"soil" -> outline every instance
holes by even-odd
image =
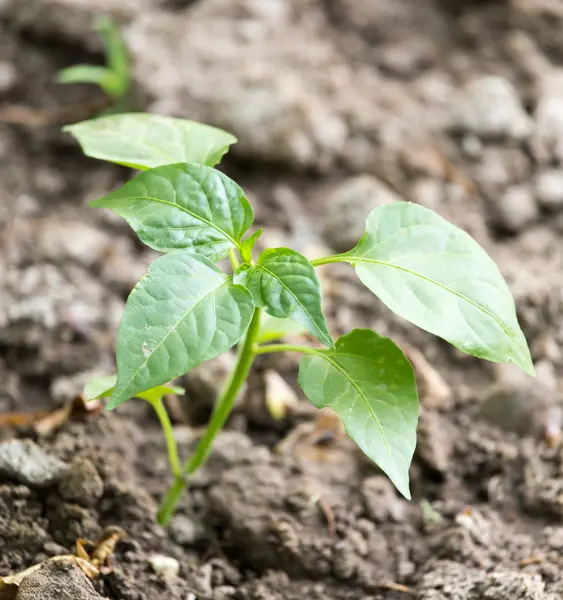
[[[563,597],[563,448],[560,444],[563,382],[563,5],[549,0],[201,0],[197,1],[0,0],[0,442],[29,439],[24,448],[57,469],[40,481],[0,464],[0,574],[5,576],[74,550],[78,538],[100,539],[108,527],[120,527],[128,534],[117,543],[109,569],[90,582],[75,565],[49,561],[22,581],[16,599],[225,600],[273,600],[282,599],[554,600]],[[429,206],[472,234],[492,255],[510,284],[539,375],[534,381],[519,375],[517,369],[478,361],[394,317],[345,269],[322,269],[326,313],[335,336],[354,327],[371,327],[398,340],[414,363],[421,392],[419,442],[411,470],[413,502],[402,500],[385,477],[347,439],[314,444],[308,434],[317,415],[303,398],[282,422],[275,422],[264,408],[264,374],[274,368],[297,392],[295,356],[261,357],[226,431],[220,435],[207,465],[194,478],[168,528],[154,524],[158,502],[169,482],[163,437],[147,406],[134,400],[114,412],[79,413],[56,428],[41,428],[11,414],[58,410],[77,395],[89,373],[112,371],[116,327],[126,296],[156,254],[142,248],[122,221],[85,205],[128,178],[127,170],[86,159],[59,125],[93,114],[103,98],[89,86],[59,86],[52,82],[57,69],[80,61],[99,64],[104,60],[90,24],[93,15],[106,11],[120,22],[135,64],[136,88],[132,101],[139,109],[199,119],[230,129],[241,139],[221,167],[246,188],[268,245],[291,245],[310,255],[353,245],[356,224],[376,204],[402,198]],[[189,394],[170,403],[182,455],[190,455],[208,415],[227,360],[203,366],[179,382]],[[164,571],[162,557],[175,560]]]

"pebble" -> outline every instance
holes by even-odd
[[[0,476],[11,478],[32,488],[43,488],[51,486],[59,482],[68,470],[67,464],[56,458],[49,455],[32,441],[15,439],[0,443]]]
[[[563,208],[563,169],[547,169],[537,174],[534,187],[536,197],[539,203],[544,207],[551,210],[557,210]]]
[[[17,74],[16,69],[13,64],[7,61],[1,60],[0,63],[0,93],[4,93],[8,92],[12,88],[13,88],[17,81]]]
[[[508,80],[497,76],[486,76],[471,81],[466,87],[461,98],[457,100],[452,110],[451,123],[451,129],[470,134],[474,134],[483,139],[508,138],[519,140],[527,138],[532,133],[532,121],[526,112],[514,87]]]
[[[104,491],[104,484],[93,463],[87,458],[79,458],[74,460],[68,471],[59,483],[58,490],[62,498],[67,501],[76,503],[86,507],[95,506],[98,501],[102,496]]]
[[[544,529],[544,533],[547,539],[547,544],[551,549],[559,551],[563,551],[563,527],[548,527]]]
[[[535,125],[532,146],[537,159],[542,163],[546,163],[563,160],[563,69],[555,69],[542,80],[539,85],[538,98],[535,114]]]
[[[20,584],[16,599],[21,600],[103,600],[105,599],[95,591],[92,583],[78,567],[70,563],[51,561],[46,561],[42,566],[25,577]]]
[[[174,577],[179,575],[180,563],[175,558],[159,554],[153,554],[149,560],[150,564],[154,572],[165,577]]]
[[[537,219],[539,215],[539,210],[534,197],[530,190],[526,187],[517,185],[509,187],[494,206],[494,210],[498,223],[502,228],[515,233],[520,232]]]
[[[191,518],[184,515],[177,515],[171,520],[169,530],[170,530],[170,534],[174,541],[180,545],[187,546],[194,544],[199,537],[200,533],[196,525]]]
[[[360,175],[345,180],[330,193],[323,196],[323,233],[327,243],[336,251],[344,251],[349,250],[356,245],[364,232],[366,218],[372,210],[378,207],[402,199],[385,184],[371,175]]]

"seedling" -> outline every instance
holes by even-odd
[[[528,346],[517,320],[515,305],[508,288],[494,262],[469,235],[422,206],[401,201],[376,208],[367,219],[365,233],[352,251],[311,260],[289,248],[269,248],[256,257],[253,248],[261,231],[250,234],[254,212],[241,187],[213,167],[236,139],[226,132],[192,122],[143,114],[127,114],[84,122],[68,127],[87,155],[143,170],[115,192],[92,202],[93,207],[108,208],[123,217],[146,245],[165,254],[154,261],[128,298],[117,333],[117,378],[102,385],[94,396],[112,395],[107,407],[110,411],[134,396],[143,396],[154,404],[166,435],[174,481],[160,509],[159,522],[168,522],[190,476],[206,461],[216,434],[223,428],[256,356],[278,352],[302,353],[298,382],[307,398],[318,408],[329,406],[341,417],[346,433],[389,477],[403,496],[410,498],[408,470],[415,449],[418,414],[418,397],[413,369],[401,350],[389,339],[367,329],[356,329],[334,341],[322,311],[321,290],[315,268],[334,263],[348,263],[362,281],[390,310],[469,354],[495,362],[513,362],[530,375],[535,374]],[[152,390],[238,345],[238,359],[194,454],[184,465],[180,465],[168,417],[161,401],[162,389]],[[272,342],[283,333],[285,321],[262,321],[263,311],[271,318],[293,321],[318,340],[319,345],[311,346]],[[228,256],[232,266],[226,274],[216,265]]]
[[[99,17],[95,22],[96,28],[101,38],[105,53],[107,66],[86,65],[80,64],[60,70],[57,75],[57,82],[66,84],[75,83],[89,83],[97,85],[114,101],[116,106],[120,105],[124,100],[129,92],[132,78],[130,61],[127,49],[118,28],[112,20],[106,17]]]

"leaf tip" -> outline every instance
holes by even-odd
[[[515,340],[509,360],[513,362],[517,366],[525,373],[534,378],[536,375],[535,369],[528,345],[523,333],[521,333],[517,340]]]
[[[402,473],[398,473],[394,475],[387,473],[392,482],[401,495],[406,499],[410,501],[412,498],[410,488],[409,476],[408,471],[404,474]]]

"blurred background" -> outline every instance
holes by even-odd
[[[563,457],[558,443],[562,421],[563,266],[563,1],[549,0],[0,0],[0,441],[26,438],[71,469],[63,481],[45,486],[7,474],[0,443],[0,575],[19,570],[50,556],[71,551],[77,537],[100,539],[107,524],[125,527],[131,537],[118,545],[115,572],[91,584],[56,571],[46,573],[77,598],[148,599],[158,593],[169,599],[262,600],[289,598],[463,600],[552,599],[563,597],[560,561],[563,548]],[[515,296],[520,322],[529,341],[538,375],[533,381],[509,367],[476,361],[391,315],[346,267],[323,270],[324,309],[335,336],[356,327],[370,327],[397,340],[414,364],[421,392],[419,443],[412,469],[414,502],[399,499],[389,482],[346,441],[338,438],[318,446],[314,433],[325,426],[305,403],[295,383],[296,357],[261,358],[227,430],[168,531],[153,525],[156,503],[168,480],[164,446],[155,421],[139,401],[111,414],[64,413],[91,373],[114,371],[115,330],[127,295],[157,254],[142,247],[122,220],[85,204],[126,182],[131,171],[86,158],[62,126],[108,112],[146,111],[201,121],[233,132],[239,139],[219,167],[243,186],[254,207],[264,246],[291,246],[311,257],[350,249],[362,234],[365,216],[376,206],[401,199],[426,205],[471,234],[495,259]],[[188,395],[169,401],[183,452],[187,454],[206,419],[232,358],[229,354],[182,379]],[[281,395],[289,410],[282,420],[273,419],[263,400]],[[172,579],[153,566],[153,557],[163,553],[179,564]],[[117,69],[117,81],[98,69],[62,71],[77,64]],[[102,85],[75,82],[83,77],[96,78]]]

